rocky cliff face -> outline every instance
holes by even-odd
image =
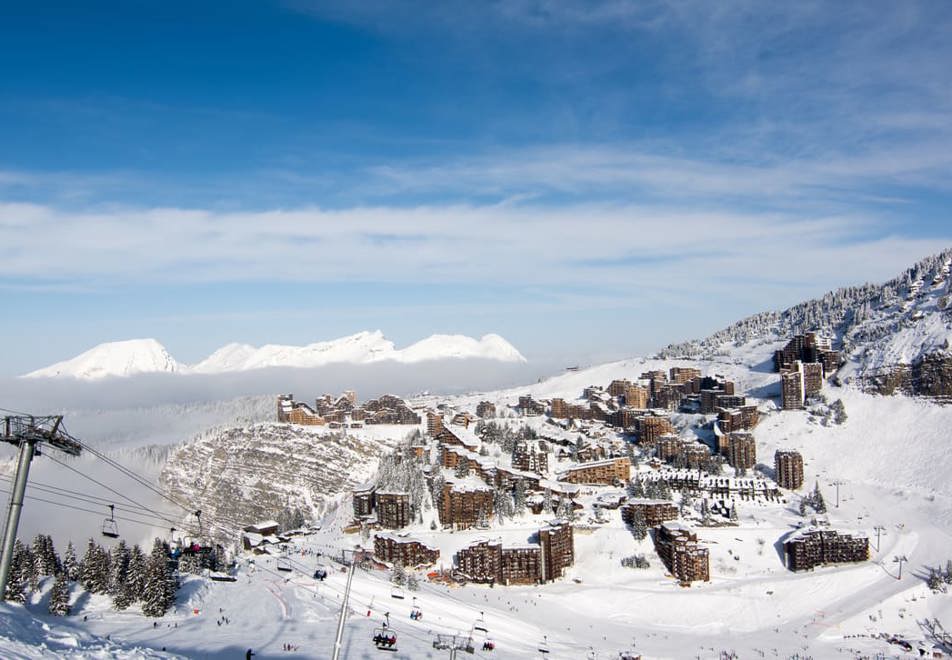
[[[172,451],[161,475],[162,484],[177,499],[202,512],[202,523],[219,539],[236,540],[235,531],[252,522],[280,518],[285,510],[302,509],[307,515],[319,516],[335,496],[369,479],[375,472],[381,457],[399,443],[407,429],[394,431],[391,438],[377,429],[346,434],[329,430],[283,424],[257,424],[209,432]]]
[[[912,364],[903,364],[887,366],[862,378],[862,385],[867,389],[880,394],[889,395],[899,393],[927,397],[946,403],[952,402],[952,356],[940,353],[932,353],[924,356]]]

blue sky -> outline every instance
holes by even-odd
[[[787,306],[841,285],[889,278],[914,260],[952,244],[952,71],[952,6],[944,2],[783,3],[674,1],[336,2],[54,2],[3,4],[0,26],[0,295],[15,321],[0,327],[4,374],[21,373],[109,340],[155,336],[181,361],[195,361],[227,341],[305,343],[379,327],[400,346],[436,332],[501,333],[531,358],[583,362],[631,355],[711,332],[748,313]]]

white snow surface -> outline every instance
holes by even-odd
[[[179,364],[156,339],[143,339],[104,343],[68,360],[28,373],[23,377],[70,377],[83,380],[94,380],[110,377],[123,377],[146,373],[215,374],[279,367],[310,368],[339,363],[362,364],[385,361],[413,363],[445,359],[484,359],[505,362],[526,362],[525,358],[514,346],[497,334],[488,334],[478,339],[462,335],[435,334],[399,350],[380,330],[361,332],[347,337],[300,346],[269,344],[259,347],[234,342],[217,350],[205,359],[193,365]]]
[[[129,376],[145,373],[177,373],[182,371],[182,367],[157,340],[149,338],[103,343],[72,358],[29,373],[25,377],[71,377],[84,380],[94,380],[112,376]]]

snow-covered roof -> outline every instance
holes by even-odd
[[[394,542],[404,544],[416,543],[425,547],[430,550],[434,550],[438,549],[437,546],[430,544],[430,543],[415,537],[391,532],[375,532],[375,537],[392,540]]]
[[[457,477],[447,478],[446,482],[451,485],[452,490],[458,492],[492,491],[492,488],[479,478],[473,475],[468,475],[463,478]]]

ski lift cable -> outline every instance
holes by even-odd
[[[83,492],[66,489],[46,484],[30,481],[28,484],[28,488],[40,491],[47,494],[74,498],[92,504],[109,506],[113,501],[112,499]],[[147,516],[151,515],[151,510],[141,506],[132,506],[117,504],[115,510]],[[12,478],[0,475],[0,480],[10,483],[14,481]]]
[[[25,495],[25,499],[41,502],[60,507],[88,513],[96,515],[97,517],[102,516],[102,511],[89,509],[57,501],[49,500],[31,495]],[[139,520],[115,515],[115,519],[145,526],[152,528],[159,527],[156,523]],[[9,495],[11,491],[0,489],[0,493]]]
[[[158,517],[173,525],[177,524],[173,519],[163,516],[153,509],[146,506],[111,487],[75,468],[57,459],[49,454],[45,454],[48,459],[68,469],[119,496],[133,504],[152,512]]]
[[[83,442],[79,440],[79,444],[89,453],[110,465],[115,469],[167,500],[180,507],[189,513],[192,513],[192,508],[172,497],[167,493],[156,487],[146,478],[103,453]]]
[[[0,407],[0,411],[6,412],[15,415],[29,417],[34,416],[30,413],[9,409],[8,408]]]
[[[120,509],[117,505],[116,509],[123,513],[137,516],[140,518],[150,518],[157,522],[148,523],[155,527],[160,527],[165,525],[167,521],[164,519],[146,512],[141,512],[137,510]],[[78,501],[98,507],[107,506],[111,505],[95,501],[90,501],[83,498],[57,493],[44,493],[40,493],[49,497],[59,497],[68,498],[74,501]],[[28,495],[32,499],[42,501],[59,505],[60,501],[44,499],[36,495]],[[115,516],[115,520],[132,520],[119,516]],[[0,492],[9,493],[10,490],[0,489]],[[102,509],[97,509],[96,513],[102,514]],[[135,520],[138,522],[145,522],[141,520]],[[89,509],[82,509],[89,511]]]

